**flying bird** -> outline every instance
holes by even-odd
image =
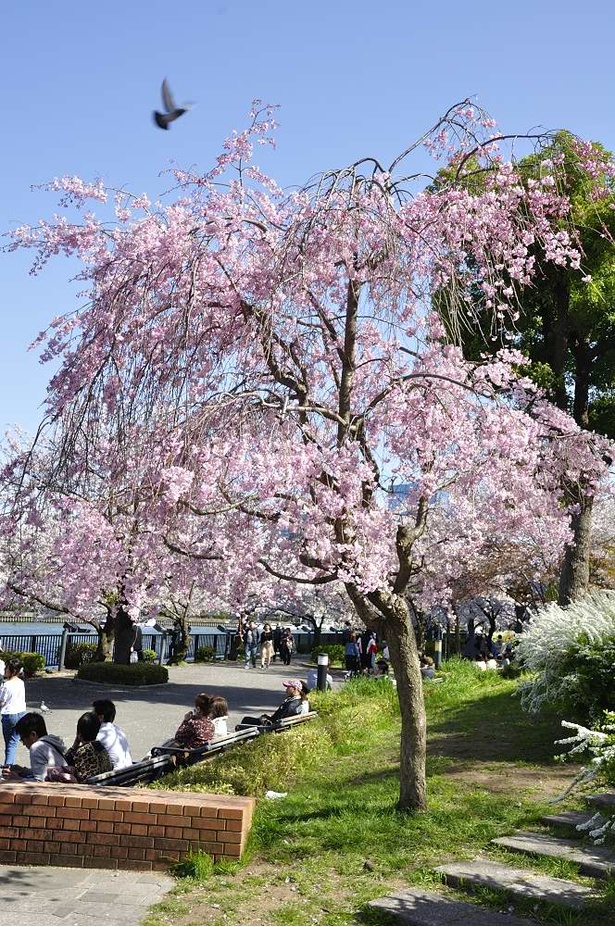
[[[190,109],[190,104],[185,103],[180,107],[176,106],[166,78],[162,81],[161,94],[165,112],[154,111],[153,116],[155,122],[158,127],[162,129],[168,130],[170,123],[178,118]]]

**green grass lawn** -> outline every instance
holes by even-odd
[[[408,885],[441,888],[432,868],[449,860],[483,854],[491,838],[536,824],[544,812],[554,810],[547,800],[565,789],[575,770],[553,763],[554,741],[562,734],[558,717],[527,718],[516,696],[517,682],[493,673],[479,673],[470,662],[449,661],[439,684],[425,683],[429,738],[428,774],[429,810],[422,815],[397,812],[398,787],[399,713],[394,688],[384,681],[358,680],[333,693],[316,693],[314,702],[319,718],[284,734],[263,737],[202,766],[176,772],[162,783],[165,787],[253,794],[261,799],[267,789],[289,793],[282,800],[259,800],[248,851],[242,864],[210,865],[197,854],[183,867],[184,877],[170,900],[156,908],[149,924],[356,924],[376,922],[364,905],[371,899]],[[554,875],[568,877],[575,867],[535,860],[534,866]],[[600,923],[600,910],[584,921],[551,911],[549,923]],[[488,850],[494,859],[506,859],[506,854]]]

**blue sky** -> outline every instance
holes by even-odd
[[[63,0],[58,5],[35,0],[7,0],[3,7],[3,35],[0,71],[5,98],[0,164],[0,231],[50,215],[57,204],[52,194],[30,189],[56,176],[78,174],[89,180],[100,175],[111,185],[158,196],[171,185],[162,172],[173,164],[209,168],[229,130],[242,128],[253,97],[280,105],[278,149],[258,156],[257,162],[283,185],[300,184],[319,170],[341,166],[367,154],[389,161],[457,101],[471,95],[509,132],[523,132],[535,127],[566,128],[615,148],[613,57],[615,22],[612,0],[594,0],[586,5],[568,0],[517,0],[513,3],[392,0],[376,3],[363,0],[257,0],[106,1],[96,4]],[[53,316],[76,307],[76,287],[69,282],[75,267],[58,258],[38,278],[29,276],[30,254],[0,254],[0,430],[15,423],[34,431],[50,372],[26,346]],[[160,82],[166,74],[177,100],[196,100],[197,106],[165,133],[152,125],[151,112],[159,103]]]

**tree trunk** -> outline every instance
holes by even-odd
[[[111,659],[113,652],[115,636],[115,617],[110,609],[108,609],[105,623],[103,628],[97,621],[95,627],[98,639],[97,642],[97,648],[93,660],[96,662],[104,662]]]
[[[566,547],[560,577],[558,603],[562,607],[586,593],[589,586],[589,559],[590,553],[593,498],[580,491],[577,501],[579,505],[579,511],[574,514],[571,522],[574,538],[572,543]]]
[[[407,620],[392,620],[387,623],[387,642],[397,684],[397,691],[401,714],[400,770],[400,793],[398,805],[400,810],[426,811],[427,807],[426,768],[426,719],[423,695],[423,685],[418,656],[418,649],[414,631],[408,615]]]
[[[191,641],[187,618],[184,616],[176,620],[175,627],[177,634],[175,658],[174,662],[185,662]]]
[[[408,602],[404,595],[376,590],[367,596],[349,582],[345,588],[360,618],[366,626],[376,631],[380,639],[386,639],[397,684],[397,696],[399,701],[401,716],[400,761],[400,790],[398,809],[406,811],[427,811],[426,764],[426,717],[417,643]]]
[[[124,605],[117,605],[115,608],[115,636],[114,663],[130,664],[130,653],[135,637],[135,625]]]

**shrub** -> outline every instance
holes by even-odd
[[[97,650],[97,645],[93,643],[83,642],[74,643],[67,644],[64,661],[64,667],[67,669],[77,669],[82,665],[89,663],[93,660]]]
[[[562,720],[562,726],[576,732],[569,737],[556,741],[556,745],[563,745],[569,747],[568,752],[555,758],[561,760],[572,758],[577,761],[579,754],[586,752],[590,754],[592,758],[590,762],[582,768],[566,791],[558,800],[565,798],[577,788],[584,788],[591,784],[592,788],[599,786],[611,788],[615,785],[615,711],[605,711],[592,730],[575,723]],[[608,833],[615,834],[615,812],[607,810],[596,814],[586,822],[577,826],[577,830],[586,831],[596,844],[603,844]]]
[[[553,604],[546,607],[532,623],[529,630],[519,637],[517,655],[520,665],[536,675],[520,687],[522,706],[530,712],[536,712],[548,705],[580,721],[587,721],[615,703],[615,681],[612,670],[615,657],[615,593],[601,592],[589,595],[565,608]]]
[[[5,651],[0,653],[0,656],[5,663],[12,659],[18,659],[22,664],[24,673],[26,677],[31,677],[42,671],[45,666],[45,658],[42,654],[31,652],[21,652]]]
[[[195,654],[194,658],[195,662],[213,662],[215,659],[216,653],[213,647],[207,645],[203,645],[198,647]]]
[[[345,660],[345,649],[343,644],[325,644],[313,649],[311,655],[311,661],[316,663],[318,654],[327,654],[329,657],[329,664],[332,665],[337,664],[343,667]]]
[[[143,657],[143,661],[147,663],[155,663],[157,659],[157,654],[155,650],[151,649],[145,649],[142,651]]]
[[[95,682],[130,686],[153,685],[168,682],[168,671],[166,667],[144,662],[129,664],[120,664],[110,662],[82,664],[77,673],[77,678]]]

